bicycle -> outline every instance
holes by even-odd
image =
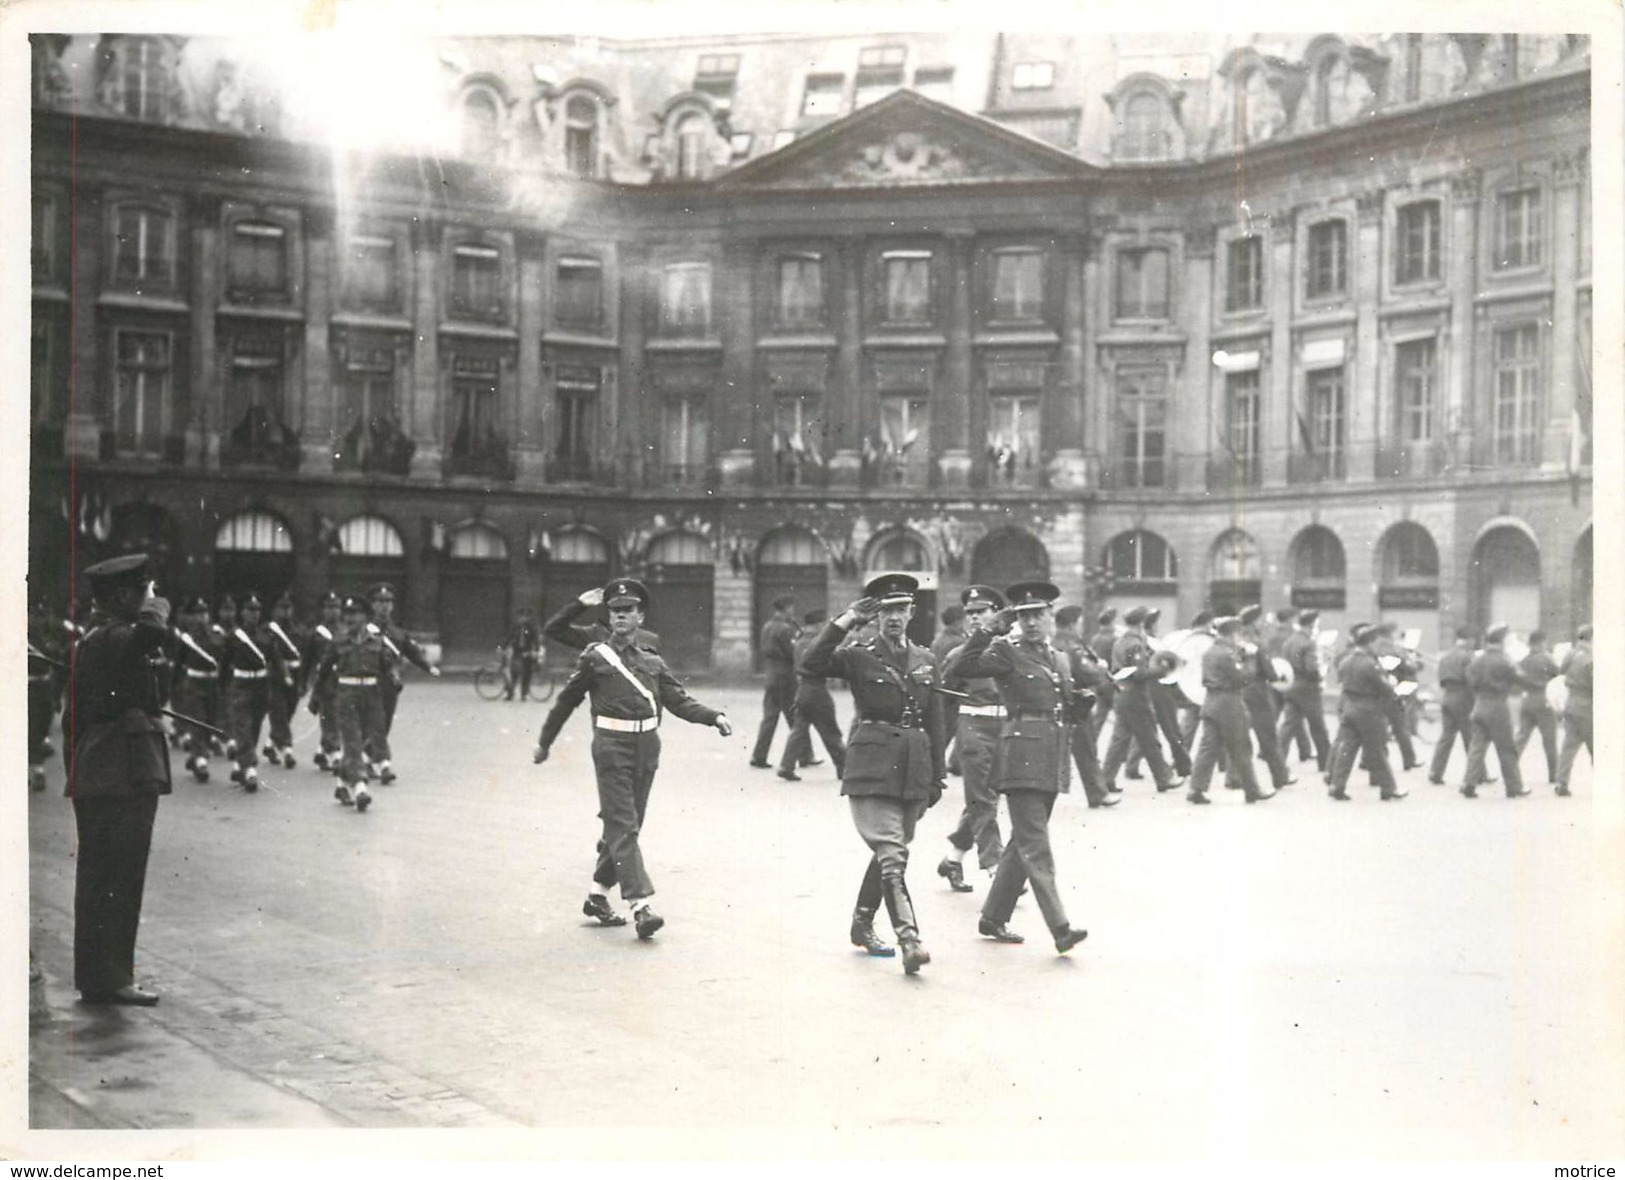
[[[481,699],[492,701],[509,698],[517,686],[512,666],[511,653],[504,647],[498,646],[496,660],[479,668],[474,675],[474,689]],[[554,676],[544,668],[539,655],[531,676],[529,700],[543,703],[552,697],[557,688],[557,682]]]

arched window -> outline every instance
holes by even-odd
[[[676,125],[676,174],[679,179],[688,180],[702,179],[705,172],[705,148],[707,137],[707,119],[696,111],[683,116]]]
[[[1346,576],[1345,554],[1341,542],[1331,530],[1322,526],[1311,526],[1300,533],[1293,546],[1293,580],[1295,585],[1310,583],[1343,582]]]
[[[460,115],[460,144],[463,157],[489,163],[500,148],[501,132],[501,107],[497,96],[483,86],[468,90],[462,101]]]
[[[664,565],[693,565],[710,564],[714,561],[711,543],[700,535],[685,531],[665,533],[650,543],[646,557],[646,563],[651,566]]]
[[[227,518],[218,527],[215,544],[217,550],[243,552],[292,552],[293,544],[285,524],[274,515],[261,511],[250,511]]]
[[[1245,70],[1235,85],[1234,134],[1236,145],[1241,146],[1258,143],[1268,139],[1275,129],[1277,105],[1262,68],[1252,67]]]
[[[585,94],[574,94],[565,103],[564,138],[565,166],[570,173],[578,177],[591,178],[598,175],[600,128],[600,105],[594,98]]]
[[[1106,552],[1106,568],[1115,583],[1172,582],[1177,580],[1178,570],[1175,552],[1159,534],[1141,529],[1119,534],[1109,542]]]
[[[777,530],[764,541],[757,559],[757,565],[822,565],[826,560],[826,553],[823,546],[809,530],[791,526]]]
[[[507,543],[502,534],[490,526],[478,524],[470,524],[456,530],[449,538],[448,556],[453,560],[505,560],[508,555]]]
[[[1212,581],[1255,582],[1261,579],[1261,558],[1257,544],[1247,533],[1239,529],[1230,529],[1215,542],[1210,557]]]
[[[345,523],[339,531],[338,538],[341,551],[348,556],[401,557],[404,552],[400,534],[391,523],[377,516],[358,516]]]
[[[929,552],[920,539],[910,533],[898,531],[889,533],[877,540],[872,546],[868,557],[867,568],[873,572],[890,571],[917,572],[931,570],[933,566]]]
[[[1436,545],[1426,529],[1412,522],[1404,522],[1394,526],[1386,536],[1382,549],[1382,584],[1387,585],[1426,583],[1436,584],[1439,576],[1439,559]]]
[[[609,549],[604,539],[596,533],[583,529],[565,529],[556,534],[552,543],[551,557],[555,563],[604,564],[609,563]]]
[[[978,542],[972,554],[972,581],[998,587],[1007,586],[1017,581],[1049,578],[1049,560],[1047,550],[1037,538],[1019,528],[1005,528],[990,533]]]
[[[177,76],[177,53],[174,45],[161,36],[117,36],[102,53],[99,95],[103,105],[126,117],[148,121],[169,122],[180,112],[181,98]]]
[[[1131,95],[1123,106],[1119,120],[1117,150],[1114,154],[1117,159],[1125,161],[1138,161],[1163,160],[1169,157],[1170,135],[1167,127],[1168,113],[1163,99],[1147,90]]]

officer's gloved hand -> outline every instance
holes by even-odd
[[[578,602],[585,607],[595,607],[601,605],[603,601],[603,588],[588,589],[578,596]]]
[[[547,747],[537,746],[533,753],[533,764],[542,764],[548,760],[550,752]]]
[[[142,621],[162,627],[167,627],[171,609],[169,601],[151,593],[149,585],[149,594],[142,600],[139,610],[139,617]]]
[[[995,635],[1007,635],[1014,626],[1018,617],[1017,612],[1007,607],[999,610],[993,615],[988,624],[988,629]]]
[[[730,736],[734,729],[725,714],[719,714],[714,723],[720,734],[725,737]]]

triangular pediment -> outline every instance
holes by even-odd
[[[1075,156],[990,121],[908,91],[899,91],[874,104],[827,125],[719,179],[718,187],[758,189],[830,189],[920,187],[1061,179],[1080,175],[1090,167]]]

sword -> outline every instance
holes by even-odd
[[[970,700],[970,693],[950,689],[932,683],[929,688],[933,691],[945,696],[961,700]]]
[[[225,740],[229,740],[229,734],[209,724],[189,716],[161,706],[158,712],[179,722],[193,726]],[[66,669],[66,665],[41,653],[31,645],[27,645],[28,655],[55,667]]]

